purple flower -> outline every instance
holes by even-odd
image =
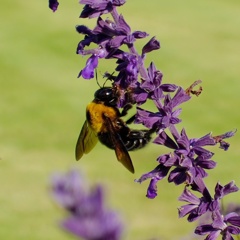
[[[160,42],[158,40],[157,41],[155,37],[152,37],[148,43],[142,48],[142,56],[143,58],[145,54],[150,52],[154,50],[160,49]]]
[[[207,174],[204,169],[211,169],[215,167],[216,163],[210,159],[214,154],[203,148],[203,146],[216,144],[209,134],[199,139],[188,139],[188,138],[184,129],[181,132],[180,136],[175,136],[175,143],[163,130],[154,141],[155,143],[163,145],[175,149],[173,156],[174,156],[174,162],[171,158],[170,161],[162,162],[158,161],[166,166],[175,166],[175,169],[171,171],[168,178],[169,182],[173,182],[178,185],[185,182],[189,184],[193,182],[194,178],[199,177],[203,178],[207,176]]]
[[[82,76],[85,79],[90,79],[94,77],[94,73],[95,69],[98,65],[98,59],[99,57],[95,55],[93,55],[87,60],[86,65],[80,72],[78,76],[78,77]]]
[[[195,232],[200,235],[209,234],[205,239],[214,240],[221,234],[223,239],[232,240],[232,235],[240,235],[240,216],[235,211],[222,216],[220,204],[223,197],[230,193],[238,191],[238,187],[232,181],[224,186],[217,183],[214,194],[211,196],[203,180],[207,175],[206,170],[215,168],[216,162],[211,159],[215,154],[204,147],[219,144],[221,149],[228,150],[230,145],[224,139],[232,137],[236,131],[231,131],[215,137],[209,134],[199,138],[189,138],[184,128],[180,133],[175,126],[181,122],[180,115],[182,109],[178,106],[190,99],[192,95],[199,96],[202,91],[202,86],[197,90],[193,90],[202,80],[198,80],[185,90],[182,87],[167,83],[163,84],[163,73],[151,62],[147,70],[144,63],[147,53],[160,49],[160,42],[153,36],[143,47],[139,54],[134,43],[139,39],[147,37],[147,33],[139,30],[133,32],[123,16],[117,13],[117,7],[124,4],[126,0],[80,0],[80,4],[84,4],[83,10],[80,15],[81,18],[97,18],[97,24],[92,30],[83,25],[76,27],[77,32],[85,36],[77,45],[77,55],[90,55],[85,66],[78,75],[86,79],[94,78],[94,72],[98,65],[98,58],[115,59],[117,75],[108,75],[113,87],[116,91],[118,100],[117,107],[122,109],[122,116],[136,103],[136,114],[125,123],[127,124],[134,122],[143,125],[151,131],[158,133],[154,143],[170,148],[172,152],[160,155],[157,159],[158,164],[153,170],[146,173],[135,181],[140,183],[150,178],[146,196],[152,199],[157,196],[157,182],[168,176],[168,182],[172,182],[176,185],[185,184],[185,189],[178,199],[187,203],[179,208],[179,217],[187,216],[190,223],[201,217],[210,216],[210,224],[204,223],[197,227]],[[76,172],[72,171],[66,175],[55,178],[53,185],[53,196],[60,205],[67,210],[69,216],[62,222],[62,227],[78,236],[87,240],[119,240],[122,232],[122,225],[116,213],[106,208],[104,204],[104,195],[100,185],[90,190]],[[138,107],[151,99],[158,110],[152,111]],[[53,11],[57,11],[58,1],[49,1],[49,6]],[[103,14],[109,14],[107,19],[103,19]]]
[[[192,194],[192,192],[185,187],[184,191],[183,192],[179,198],[179,201],[184,201],[189,203],[187,204],[182,206],[178,209],[180,218],[185,216],[188,215],[188,221],[191,222],[196,220],[204,214],[211,209],[212,198],[209,192],[201,178],[197,178],[199,179],[195,179],[195,182],[197,190],[203,195],[199,199],[196,195]]]
[[[177,86],[173,84],[162,84],[162,81],[163,75],[161,71],[157,70],[153,62],[151,62],[149,67],[147,69],[147,75],[142,80],[141,84],[139,84],[135,91],[135,94],[136,102],[139,106],[140,105],[146,102],[147,99],[157,100],[158,102],[165,97],[164,92],[174,92],[177,88]]]
[[[185,205],[184,205],[179,208],[179,217],[183,217],[187,215],[188,215],[188,221],[192,222],[193,221],[194,221],[200,217],[207,212],[211,212],[213,216],[220,210],[220,200],[226,195],[230,193],[238,191],[238,189],[236,185],[232,182],[229,183],[224,186],[222,186],[218,183],[215,188],[215,190],[214,199],[210,194],[202,179],[200,178],[195,178],[194,182],[192,185],[192,189],[196,191],[201,193],[202,196],[199,198],[195,195],[189,190],[188,190],[186,186],[182,194],[179,198],[180,201],[184,201],[189,203]]]
[[[54,12],[57,10],[59,3],[57,0],[49,0],[49,8],[52,9],[53,13]]]
[[[98,18],[97,25],[94,29],[93,32],[98,38],[102,36],[105,36],[106,42],[104,47],[109,48],[109,52],[112,49],[118,49],[122,44],[126,42],[127,35],[128,36],[131,32],[131,30],[129,26],[125,21],[122,15],[120,15],[119,14],[117,23],[115,23],[109,20],[104,20],[100,17]],[[109,55],[108,58],[110,57]]]
[[[66,230],[78,236],[87,240],[117,240],[121,239],[122,229],[123,227],[121,222],[117,213],[111,210],[107,209],[103,202],[105,202],[103,190],[101,186],[96,186],[90,189],[80,174],[76,170],[72,170],[65,175],[54,175],[52,183],[52,194],[57,203],[68,211],[68,217],[61,222],[61,226]]]
[[[141,88],[145,90],[147,92],[152,92],[156,89],[159,88],[162,82],[163,74],[158,70],[157,70],[155,65],[152,61],[147,69],[148,74],[148,78],[147,79],[143,79],[143,82],[141,84]]]
[[[163,165],[158,165],[155,169],[148,173],[143,175],[138,179],[137,179],[134,181],[140,183],[142,182],[150,178],[151,178],[151,180],[147,190],[147,197],[152,199],[156,197],[157,195],[157,183],[160,179],[161,180],[167,175],[170,168],[171,167],[166,167]]]
[[[175,95],[174,95],[172,99],[168,93],[164,98],[164,105],[161,104],[160,101],[155,101],[155,103],[158,109],[158,112],[152,112],[139,108],[137,109],[136,122],[137,123],[143,124],[145,126],[150,128],[154,127],[155,128],[159,130],[157,131],[163,130],[171,125],[177,124],[182,121],[177,116],[181,113],[181,109],[177,109],[175,110],[173,109],[182,103],[190,99],[191,98],[187,95],[186,95],[183,89],[179,87]],[[150,88],[151,84],[148,84],[149,88]]]
[[[156,193],[157,187],[152,187],[153,183],[155,184],[169,173],[168,180],[169,182],[173,182],[177,185],[184,183],[190,184],[194,183],[195,179],[202,178],[207,176],[205,169],[212,169],[217,165],[214,161],[210,159],[213,155],[213,153],[203,148],[204,146],[216,144],[214,140],[210,134],[198,139],[188,139],[188,138],[184,129],[181,131],[180,135],[175,132],[173,127],[171,127],[172,133],[174,137],[174,140],[169,137],[165,131],[160,131],[157,137],[154,141],[154,143],[162,145],[175,150],[173,153],[166,154],[159,156],[157,160],[159,164],[154,170],[142,175],[138,180],[138,182],[142,182],[149,178],[152,179],[149,185],[148,190],[154,189]],[[151,117],[151,113],[147,112],[143,110],[141,114],[142,121],[145,126],[149,128],[154,128],[158,118]],[[153,121],[149,122],[148,123],[148,119],[149,115]],[[138,108],[138,115],[140,110]],[[155,196],[157,195],[155,192]]]
[[[236,192],[240,189],[235,185],[234,181],[231,181],[231,182],[227,184],[224,186],[220,185],[222,184],[217,183],[215,189],[214,199],[212,205],[213,205],[215,209],[220,209],[220,205],[219,207],[218,204],[223,197],[231,193]]]
[[[119,240],[121,239],[122,229],[119,225],[120,224],[119,219],[117,214],[112,212],[106,212],[96,218],[89,218],[85,217],[84,219],[79,219],[78,217],[72,216],[64,220],[61,224],[62,227],[66,230],[86,240]]]
[[[152,178],[149,185],[147,192],[147,197],[152,199],[156,197],[157,195],[157,184],[158,180],[156,178]]]
[[[204,224],[199,226],[195,229],[195,233],[199,235],[204,235],[208,234],[208,236],[204,239],[212,240],[216,240],[220,234],[222,235],[222,239],[227,240],[234,240],[233,236],[231,235],[239,235],[240,233],[240,216],[236,213],[233,212],[228,214],[224,216],[218,211],[216,211],[213,215],[213,223],[211,224]]]
[[[80,0],[80,4],[86,4],[84,7],[82,12],[80,16],[82,18],[92,18],[100,16],[101,14],[105,14],[111,12],[116,6],[120,6],[124,4],[125,2],[125,0],[97,0],[99,1],[93,0]]]
[[[119,73],[116,78],[115,81],[116,84],[121,88],[126,89],[130,86],[134,86],[136,83],[138,79],[138,61],[137,57],[131,54],[124,53],[123,57],[122,59],[118,59],[117,64],[118,62],[118,66],[116,67],[116,71],[119,71]]]

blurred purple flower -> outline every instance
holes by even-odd
[[[66,219],[62,220],[61,225],[64,229],[86,240],[120,240],[123,228],[122,222],[121,222],[117,213],[111,210],[107,209],[104,203],[105,202],[103,190],[101,186],[96,186],[90,189],[80,174],[75,170],[71,170],[66,175],[58,174],[53,177],[51,189],[52,194],[57,203],[65,209],[69,213]]]
[[[239,214],[240,216],[240,204],[238,203],[228,203],[226,207],[225,205],[223,210],[225,214],[227,214],[231,212],[235,212]]]
[[[57,10],[59,3],[57,0],[49,0],[49,8],[52,9],[53,13],[54,12]]]

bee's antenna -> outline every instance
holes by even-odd
[[[112,74],[114,74],[114,72],[111,74],[107,72],[105,72],[103,76],[104,77],[106,77],[107,78],[103,85],[104,86],[108,80],[113,81],[114,81],[116,77]]]
[[[102,88],[99,83],[98,78],[97,70],[95,70],[96,81],[99,87]]]

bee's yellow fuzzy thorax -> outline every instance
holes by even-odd
[[[90,126],[96,133],[103,132],[105,131],[105,123],[104,116],[108,118],[112,121],[114,121],[117,117],[118,119],[118,113],[116,108],[110,107],[107,106],[101,103],[98,103],[92,102],[87,105],[87,119]]]

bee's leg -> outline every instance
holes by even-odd
[[[132,107],[132,104],[129,103],[127,104],[123,107],[123,109],[121,113],[121,117],[126,116],[128,112],[128,109],[129,111]]]
[[[136,114],[135,114],[124,123],[129,124],[133,123],[133,122],[135,119]]]

